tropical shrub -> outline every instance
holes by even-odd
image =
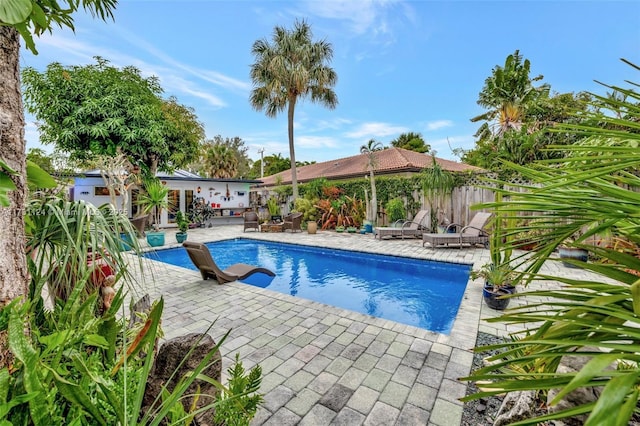
[[[533,182],[517,190],[497,189],[505,198],[480,207],[500,209],[516,221],[524,211],[532,221],[522,229],[507,226],[499,232],[504,236],[532,229],[543,232],[537,237],[538,251],[516,259],[525,270],[524,281],[553,280],[564,285],[559,289],[520,292],[519,297],[535,296],[550,300],[543,309],[537,304],[520,306],[487,321],[522,325],[525,331],[513,334],[512,341],[483,349],[502,349],[501,353],[492,358],[495,364],[478,370],[468,380],[489,380],[482,391],[464,400],[502,393],[525,390],[535,391],[544,400],[551,389],[560,391],[547,405],[553,407],[570,392],[582,388],[594,393],[602,392],[597,400],[537,418],[523,420],[517,424],[537,424],[544,421],[579,415],[588,416],[585,425],[626,425],[637,410],[640,393],[640,319],[640,260],[637,255],[640,244],[640,154],[640,93],[620,87],[604,85],[623,97],[594,96],[593,108],[581,125],[563,125],[557,130],[584,136],[581,141],[569,146],[551,148],[566,150],[565,158],[537,163],[535,168],[506,163],[509,167]],[[551,253],[576,232],[581,236],[570,245],[583,248],[596,255],[602,262],[580,263],[581,267],[595,274],[599,278],[545,276],[539,273],[543,263],[558,260]],[[563,358],[578,353],[588,361],[579,372],[560,373],[556,369]],[[585,243],[591,236],[626,240],[625,246],[594,245]],[[503,244],[505,250],[517,247],[517,239]]]
[[[144,183],[144,191],[138,195],[138,204],[142,207],[144,214],[152,214],[154,219],[154,228],[158,232],[163,210],[169,207],[169,203],[167,196],[169,192],[169,188],[156,178],[149,178]]]
[[[406,220],[407,216],[406,215],[406,211],[403,200],[399,198],[395,198],[390,200],[386,203],[385,209],[388,216],[388,220],[392,223],[402,220]]]

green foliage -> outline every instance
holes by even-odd
[[[281,211],[279,202],[277,198],[275,197],[270,197],[267,201],[267,207],[271,216],[280,215]]]
[[[425,142],[421,134],[413,132],[409,132],[401,134],[398,138],[391,141],[391,145],[394,147],[401,148],[421,153],[426,153],[431,150],[431,146]]]
[[[300,193],[306,198],[311,199],[320,198],[323,194],[323,190],[330,185],[326,178],[317,178],[307,183],[302,185],[301,184]]]
[[[254,88],[250,96],[251,106],[258,111],[264,110],[268,117],[274,117],[288,106],[288,132],[290,155],[290,167],[292,171],[292,187],[294,199],[298,197],[298,184],[295,172],[294,121],[295,104],[301,99],[309,97],[313,101],[332,109],[336,107],[338,100],[333,88],[337,82],[337,74],[329,65],[333,55],[332,45],[324,40],[314,42],[310,25],[303,21],[296,21],[292,30],[279,26],[275,26],[272,43],[265,39],[257,40],[252,47],[252,53],[256,61],[251,67],[250,73]]]
[[[96,155],[108,155],[125,154],[133,164],[141,166],[154,176],[157,169],[170,171],[192,161],[196,156],[199,143],[204,137],[204,130],[191,109],[179,104],[175,98],[164,99],[160,97],[162,89],[156,77],[143,78],[139,70],[131,66],[118,69],[102,58],[96,58],[96,64],[64,67],[58,63],[51,63],[43,73],[27,66],[22,73],[25,108],[40,121],[41,141],[46,144],[53,144],[59,149],[69,153],[72,159],[89,159]]]
[[[260,176],[260,165],[258,161],[257,174],[251,173],[249,164],[250,160],[247,155],[248,148],[240,137],[224,138],[220,135],[216,135],[212,140],[208,140],[201,144],[199,148],[200,153],[197,160],[189,165],[189,169],[195,169],[197,173],[209,177],[214,177],[234,178],[238,177],[247,178],[255,178]]]
[[[30,272],[33,278],[32,285],[37,283],[40,287],[30,287],[30,296],[34,297],[42,291],[42,285],[48,281],[50,292],[55,295],[69,295],[78,283],[90,276],[94,285],[99,285],[102,277],[99,273],[95,272],[92,263],[99,257],[117,272],[117,280],[123,279],[134,291],[134,285],[131,276],[135,263],[127,265],[121,251],[121,242],[120,233],[125,233],[134,250],[140,251],[135,231],[127,217],[116,211],[109,204],[98,208],[81,200],[72,202],[56,197],[31,200],[27,207],[25,218],[26,250]],[[86,287],[89,293],[96,288]],[[138,262],[138,267],[142,269],[142,264]]]
[[[423,170],[422,175],[422,184],[423,190],[428,200],[430,207],[431,232],[437,232],[438,220],[440,210],[443,209],[444,201],[448,195],[449,197],[452,191],[455,187],[455,182],[452,174],[442,169],[435,156],[432,156],[432,166]]]
[[[306,196],[303,198],[299,198],[294,201],[294,210],[303,214],[302,221],[303,222],[313,221],[314,222],[318,220],[318,209],[316,205],[319,198],[311,199]]]
[[[55,180],[50,175],[34,162],[27,160],[27,166],[26,170],[27,174],[27,183],[31,189],[55,188],[56,184]],[[7,207],[11,204],[7,193],[16,189],[15,185],[11,179],[11,176],[16,176],[17,172],[8,166],[7,163],[0,159],[0,207]]]
[[[238,169],[238,160],[232,148],[225,144],[209,141],[208,141],[202,146],[203,158],[203,165],[202,172],[204,172],[205,176],[211,178],[231,178],[236,177]]]
[[[406,220],[407,216],[406,211],[403,200],[400,198],[396,198],[389,200],[386,204],[385,209],[388,216],[389,221],[393,223],[400,220]]]
[[[472,279],[483,278],[485,282],[493,286],[494,289],[513,284],[516,274],[509,264],[500,264],[490,263],[482,266],[479,270],[475,270],[471,272],[470,276]]]
[[[32,35],[40,36],[46,32],[52,30],[53,25],[74,29],[74,21],[73,16],[80,8],[103,20],[113,17],[113,12],[118,0],[97,0],[71,1],[66,2],[61,5],[56,2],[45,0],[13,0],[3,2],[0,6],[0,25],[6,25],[16,28],[24,40],[26,46],[32,53],[37,54],[34,41]]]
[[[217,401],[214,421],[216,425],[237,426],[248,426],[250,423],[263,399],[262,395],[258,393],[262,378],[262,371],[259,365],[255,366],[248,374],[245,374],[245,370],[239,357],[236,353],[234,365],[227,370],[229,378],[227,387],[223,387]]]
[[[31,161],[35,164],[39,166],[41,169],[50,174],[50,173],[54,172],[53,158],[49,155],[41,148],[30,148],[26,155],[27,160]]]
[[[175,220],[177,225],[180,232],[187,232],[190,223],[189,221],[181,210],[177,211]]]
[[[146,214],[152,213],[154,217],[154,226],[158,231],[161,220],[161,216],[163,209],[169,208],[169,203],[167,196],[169,192],[169,188],[156,178],[151,178],[144,181],[144,191],[139,194],[137,201],[138,205],[142,207],[143,212]]]
[[[544,305],[544,311],[535,303],[510,310],[500,317],[488,320],[522,326],[523,332],[513,334],[513,341],[483,349],[501,349],[501,353],[489,359],[496,362],[475,372],[469,380],[487,380],[483,391],[464,399],[478,398],[507,391],[534,390],[544,397],[550,388],[560,389],[559,395],[547,404],[554,405],[568,393],[580,388],[602,388],[598,401],[546,416],[547,421],[582,413],[589,415],[586,425],[628,425],[639,400],[640,373],[638,354],[640,302],[640,220],[637,214],[639,207],[640,131],[640,94],[626,88],[604,85],[624,95],[625,99],[594,95],[593,109],[587,117],[592,125],[561,125],[558,130],[584,137],[583,141],[570,146],[557,146],[550,149],[567,151],[566,158],[538,163],[533,167],[508,165],[533,183],[513,189],[497,189],[504,197],[481,207],[500,209],[508,223],[498,231],[503,251],[518,247],[522,243],[516,238],[509,242],[503,238],[532,229],[539,231],[537,251],[513,258],[524,268],[526,281],[539,280],[560,282],[563,288],[519,293],[518,298],[532,296],[553,302]],[[582,236],[572,245],[587,250],[602,261],[580,264],[583,268],[595,274],[595,278],[546,276],[538,273],[543,264],[557,260],[551,253],[575,232]],[[578,373],[555,371],[563,356],[574,356],[578,352],[588,360]],[[586,243],[591,237],[626,241],[625,246],[593,245]],[[533,417],[518,424],[538,424],[542,419]],[[524,216],[530,221],[519,228],[514,224]]]
[[[122,315],[123,289],[118,290],[110,306],[103,305],[99,288],[95,286],[95,270],[91,266],[100,255],[125,281],[135,265],[120,254],[118,231],[125,231],[134,237],[132,241],[136,247],[135,233],[127,219],[107,205],[100,208],[81,202],[70,202],[60,199],[37,199],[32,201],[27,213],[27,250],[32,280],[27,300],[16,299],[0,309],[0,331],[8,334],[8,348],[15,359],[10,372],[5,368],[0,371],[0,423],[29,425],[72,424],[110,425],[115,424],[156,425],[175,414],[188,387],[196,378],[214,382],[202,374],[226,338],[228,332],[188,375],[169,379],[177,382],[170,393],[166,382],[162,398],[154,402],[148,411],[142,412],[141,408],[148,377],[153,364],[163,308],[163,300],[156,301],[140,327],[129,329]],[[231,392],[226,411],[231,419],[251,419],[260,400],[254,395],[242,395],[241,406],[233,403],[238,387]],[[60,276],[72,284],[64,297],[55,299],[53,310],[44,310],[43,287]],[[256,392],[260,382],[260,373],[250,372],[244,388]],[[55,273],[62,267],[66,273]]]

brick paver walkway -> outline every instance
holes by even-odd
[[[213,280],[203,281],[198,272],[150,261],[147,266],[153,273],[155,284],[148,282],[146,290],[155,298],[164,296],[163,329],[167,338],[194,332],[203,332],[215,321],[210,333],[216,341],[230,329],[230,335],[221,347],[224,372],[238,352],[246,370],[257,364],[262,366],[264,403],[252,425],[426,425],[451,426],[460,424],[463,405],[458,399],[465,395],[466,385],[456,379],[469,374],[472,363],[472,351],[478,330],[500,335],[507,332],[500,324],[481,324],[480,317],[497,315],[482,303],[480,282],[469,282],[450,336],[345,310],[236,282],[219,286]],[[241,237],[311,245],[469,264],[478,267],[489,261],[487,249],[423,249],[421,240],[377,240],[370,234],[340,234],[328,231],[315,234],[242,232],[242,226],[223,226],[189,231],[189,240],[202,242]],[[167,231],[167,246],[177,246],[172,231]],[[555,263],[550,268],[567,269]]]

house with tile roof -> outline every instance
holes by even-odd
[[[309,182],[317,178],[325,178],[329,180],[343,180],[357,178],[363,178],[368,175],[368,167],[369,161],[367,153],[353,156],[297,167],[297,178],[299,183]],[[415,173],[420,173],[423,169],[431,167],[433,160],[431,155],[394,147],[374,152],[375,160],[375,167],[374,172],[376,176],[386,175],[409,176]],[[266,189],[281,185],[291,184],[291,171],[287,170],[261,179],[262,183],[253,187]],[[445,171],[454,172],[484,171],[481,168],[436,157],[436,161]]]

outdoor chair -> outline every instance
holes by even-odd
[[[399,237],[403,238],[408,237],[416,238],[420,237],[426,228],[425,221],[429,216],[429,210],[420,210],[411,221],[401,220],[395,222],[396,226],[388,227],[376,227],[374,230],[374,238],[378,237],[379,239],[383,239],[385,237]]]
[[[303,214],[299,212],[295,212],[287,215],[284,218],[282,230],[284,231],[288,229],[292,232],[298,231],[302,231],[301,227],[301,223]]]
[[[489,242],[489,235],[484,229],[491,217],[491,213],[483,212],[477,212],[466,227],[458,224],[451,224],[446,228],[445,233],[425,233],[422,235],[423,243],[423,247],[428,243],[434,248],[453,245],[459,246],[460,249],[464,245],[473,245],[481,244],[486,247]],[[460,232],[450,233],[450,229],[456,229],[461,226]]]
[[[259,231],[259,218],[257,213],[253,211],[248,211],[243,214],[244,220],[244,227],[243,232],[247,230],[248,229],[254,229],[258,231]]]
[[[183,247],[187,250],[188,255],[196,267],[200,270],[203,280],[207,280],[210,277],[214,278],[221,284],[234,281],[241,280],[255,273],[263,273],[273,277],[276,274],[266,268],[240,263],[235,264],[223,270],[219,268],[213,259],[209,250],[204,244],[187,241],[183,243]]]

